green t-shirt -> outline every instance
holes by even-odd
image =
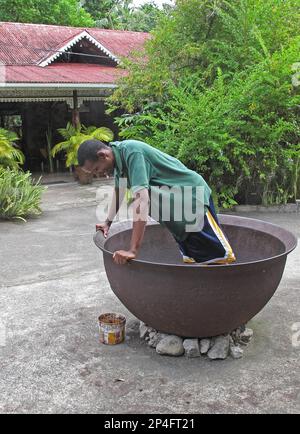
[[[194,219],[198,208],[204,216],[204,210],[209,204],[211,190],[203,178],[194,171],[189,169],[177,159],[141,141],[133,140],[126,140],[119,142],[114,142],[110,143],[116,162],[114,174],[116,187],[118,187],[120,178],[127,178],[128,186],[134,193],[143,188],[148,188],[150,197],[150,215],[156,220],[168,228],[173,235],[178,241],[182,241],[187,237],[189,232],[196,232],[198,229],[187,230],[187,225],[193,224],[197,227],[197,220]]]

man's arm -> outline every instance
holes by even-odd
[[[124,199],[126,191],[126,189],[124,188],[115,187],[114,190],[112,200],[108,214],[107,218],[104,223],[96,225],[96,230],[102,230],[103,233],[106,239],[110,227],[114,219],[117,214],[122,203]]]
[[[149,212],[149,195],[148,191],[145,187],[133,195],[135,199],[133,203],[133,227],[131,241],[130,245],[130,249],[126,251],[122,250],[116,251],[113,256],[114,261],[118,264],[125,264],[129,260],[135,258],[142,243],[144,237],[145,229]]]

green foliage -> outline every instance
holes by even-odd
[[[34,183],[29,172],[25,173],[14,169],[6,169],[0,167],[0,219],[20,219],[25,221],[25,218],[31,215],[37,215],[41,213],[40,205],[42,192],[45,191],[43,187],[39,185],[39,181]]]
[[[136,7],[132,0],[106,0],[102,1],[98,0],[86,0],[82,2],[83,6],[92,16],[95,19],[97,27],[135,31],[143,31],[147,32],[152,30],[156,25],[162,14],[166,13],[168,9],[166,6],[161,11],[153,1]]]
[[[117,108],[125,110],[126,114],[116,119],[123,138],[134,138],[143,140],[179,158],[192,169],[202,174],[213,188],[221,206],[230,207],[238,201],[247,202],[255,195],[257,200],[265,204],[282,203],[298,196],[300,145],[300,109],[300,86],[293,86],[293,65],[299,61],[300,44],[299,29],[299,0],[280,1],[276,0],[244,0],[220,1],[178,0],[177,6],[172,15],[163,19],[146,46],[146,53],[127,63],[129,75],[121,79],[119,87],[110,99],[110,112]]]
[[[75,128],[71,123],[68,123],[66,128],[59,129],[58,131],[65,140],[55,145],[52,150],[52,156],[54,157],[57,153],[62,151],[67,154],[66,164],[67,168],[73,165],[78,165],[77,154],[79,147],[84,141],[94,139],[99,140],[105,142],[109,142],[113,140],[113,132],[109,129],[104,127],[98,128],[94,126],[86,127],[81,124],[79,128]]]
[[[88,12],[81,6],[77,0],[0,0],[0,21],[9,21],[25,23],[36,23],[47,24],[66,25],[78,27],[94,27],[94,21]]]
[[[156,27],[162,18],[163,17],[170,12],[172,8],[166,4],[162,6],[164,7],[160,10],[154,2],[150,2],[142,5],[134,10],[133,14],[132,25],[132,29],[138,31],[149,32],[156,28]]]
[[[20,139],[18,137],[15,133],[6,130],[0,127],[0,167],[4,167],[17,168],[24,163],[24,157],[23,153],[14,146],[14,142]]]
[[[104,19],[110,15],[112,10],[117,3],[119,3],[119,0],[82,0],[81,3],[85,10],[92,16],[95,21],[99,21]]]
[[[168,12],[168,6],[161,10],[153,3],[148,3],[135,8],[132,0],[29,0],[0,0],[0,21],[7,21],[27,23],[53,24],[80,27],[98,27],[112,29],[139,31],[151,31],[156,25],[161,16]]]

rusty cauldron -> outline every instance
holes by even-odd
[[[288,231],[278,226],[259,220],[229,215],[219,215],[220,223],[232,246],[237,258],[237,262],[229,265],[215,265],[183,264],[177,244],[170,233],[156,222],[149,222],[146,228],[145,237],[138,258],[123,266],[115,264],[112,258],[113,252],[120,249],[128,249],[131,237],[132,222],[128,221],[113,224],[106,240],[100,231],[94,237],[95,244],[103,251],[105,268],[112,290],[131,313],[148,325],[161,332],[192,338],[210,337],[231,332],[240,325],[245,324],[259,312],[273,296],[281,280],[288,255],[297,245],[297,239]]]

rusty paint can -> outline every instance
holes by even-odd
[[[119,344],[123,342],[125,338],[125,330],[126,318],[122,315],[114,313],[106,313],[99,316],[99,322],[100,342],[107,345],[114,345]]]

